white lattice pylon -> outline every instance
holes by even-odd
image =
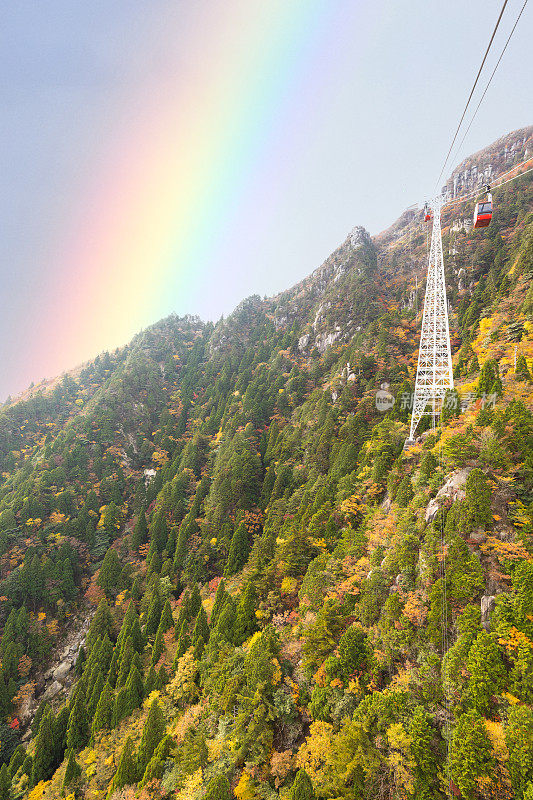
[[[440,215],[444,199],[439,197],[432,201],[433,224],[421,334],[410,433],[411,441],[428,404],[430,404],[434,425],[436,416],[440,413],[445,392],[453,387],[453,377],[443,257]]]

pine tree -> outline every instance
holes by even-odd
[[[165,761],[169,756],[173,740],[169,735],[165,735],[157,747],[145,770],[142,780],[138,783],[138,788],[142,789],[146,784],[155,779],[159,780],[162,776]]]
[[[64,792],[66,793],[67,788],[71,786],[81,775],[82,770],[76,760],[74,750],[70,749],[69,753],[62,787]]]
[[[170,604],[169,600],[167,599],[164,605],[162,610],[159,624],[159,628],[161,628],[163,633],[164,633],[174,625],[174,621]]]
[[[133,663],[125,686],[127,695],[126,704],[126,715],[131,714],[135,709],[140,707],[144,696],[144,688],[141,675],[137,667]]]
[[[477,779],[481,777],[489,777],[492,773],[494,766],[492,754],[492,746],[486,730],[484,719],[473,710],[460,717],[454,729],[450,746],[450,770],[452,779],[459,789],[465,800],[475,800]]]
[[[197,616],[192,635],[192,642],[194,646],[201,636],[205,644],[208,641],[210,632],[206,613],[204,608],[201,606]]]
[[[211,779],[208,785],[204,799],[205,800],[232,800],[232,796],[230,784],[227,777],[222,774],[220,774]]]
[[[530,382],[532,380],[530,371],[528,367],[526,359],[523,353],[517,356],[516,364],[515,375],[518,380],[522,380]]]
[[[135,525],[132,537],[132,547],[135,551],[142,545],[146,543],[148,538],[148,527],[144,508],[142,508],[137,521]]]
[[[187,629],[188,625],[186,621],[183,621],[182,627],[180,635],[178,640],[178,644],[174,660],[173,668],[177,668],[177,662],[184,654],[188,650],[191,645],[191,641]]]
[[[94,737],[101,729],[110,727],[112,717],[114,701],[114,696],[112,688],[108,681],[104,685],[97,704],[92,724],[92,736]]]
[[[294,781],[289,792],[289,800],[315,800],[315,795],[312,783],[305,770],[300,769],[297,773]]]
[[[150,663],[155,666],[159,660],[165,649],[165,645],[162,631],[160,627],[159,626],[152,649],[151,661]]]
[[[128,714],[128,693],[124,685],[118,692],[115,698],[112,715],[112,719],[111,723],[113,728],[117,727],[123,718],[125,718]]]
[[[186,604],[186,612],[189,620],[195,619],[197,615],[202,604],[201,601],[200,589],[199,588],[198,583],[195,582],[192,589],[190,594],[187,599]]]
[[[157,697],[152,700],[144,727],[139,747],[138,758],[138,762],[139,772],[143,773],[155,750],[163,737],[165,733],[165,724],[162,710],[161,710]]]
[[[148,611],[144,633],[146,637],[154,636],[156,633],[158,628],[162,610],[162,606],[159,591],[155,590],[152,597]]]
[[[244,565],[248,557],[249,551],[249,538],[247,529],[243,521],[238,526],[234,533],[231,541],[224,573],[225,578],[230,577],[241,569]]]
[[[414,495],[412,484],[410,476],[405,476],[402,480],[398,489],[395,499],[397,503],[400,507],[407,507]]]
[[[32,767],[31,783],[34,786],[42,780],[47,780],[51,776],[51,772],[53,768],[54,754],[53,725],[53,715],[50,709],[47,709],[42,716],[39,727],[39,732],[35,741],[35,752]]]
[[[247,585],[239,600],[235,617],[233,632],[234,640],[235,644],[240,645],[253,633],[256,628],[257,619],[255,615],[257,600],[255,588],[251,580]],[[223,622],[225,627],[229,627],[231,619],[231,608],[228,604],[223,610],[221,614],[221,627]],[[223,633],[225,637],[229,634],[229,629],[227,634]]]
[[[120,656],[120,661],[115,689],[119,689],[124,686],[128,676],[134,654],[134,650],[131,637],[129,635],[124,643]]]
[[[82,686],[79,686],[75,696],[73,704],[70,713],[67,731],[66,745],[69,749],[80,750],[86,746],[89,736],[89,722],[86,711],[85,704],[85,693]]]
[[[100,696],[103,689],[104,683],[104,678],[101,672],[99,673],[90,696],[90,700],[87,706],[87,713],[91,721],[95,713]]]
[[[478,468],[471,470],[467,478],[465,487],[466,497],[466,502],[468,510],[468,523],[474,528],[484,525],[492,521],[491,510],[491,503],[492,493],[484,473]]]
[[[217,588],[215,596],[213,608],[211,614],[210,621],[210,625],[213,629],[216,625],[218,617],[221,611],[228,596],[229,596],[225,589],[224,580],[221,580]]]
[[[7,764],[5,762],[0,769],[0,800],[10,800],[11,779]]]
[[[113,628],[113,620],[106,600],[102,599],[99,604],[96,612],[91,622],[87,636],[86,645],[87,652],[90,654],[93,646],[99,638],[103,638],[107,632],[107,634],[111,633]]]
[[[475,709],[479,714],[486,714],[489,709],[492,696],[498,694],[501,689],[506,674],[506,670],[500,654],[499,648],[492,635],[483,630],[478,634],[469,651],[466,663],[466,668],[470,676],[465,695],[465,700],[467,704]]]
[[[126,785],[131,785],[137,782],[137,771],[134,753],[133,742],[129,736],[125,743],[121,753],[117,770],[108,790],[107,798],[110,798],[114,792]]]
[[[111,598],[116,596],[118,589],[118,583],[122,568],[116,550],[111,546],[107,551],[103,561],[97,581],[98,585],[102,588],[105,593],[107,598]]]
[[[146,678],[144,691],[145,697],[149,697],[151,692],[159,688],[158,677],[157,673],[153,665],[152,665],[149,670]]]
[[[15,749],[13,753],[9,762],[9,774],[12,779],[22,765],[26,757],[26,751],[23,745],[19,744]]]

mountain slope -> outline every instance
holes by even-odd
[[[472,232],[464,223],[471,201],[443,218],[447,281],[452,311],[455,376],[463,410],[449,401],[440,430],[424,432],[416,447],[403,452],[417,352],[427,241],[419,215],[409,211],[375,240],[359,227],[310,277],[273,299],[249,298],[216,326],[170,316],[135,338],[128,347],[100,358],[52,389],[3,408],[0,418],[1,673],[0,792],[34,800],[74,793],[84,797],[175,796],[183,798],[445,798],[529,797],[533,791],[533,571],[533,426],[531,385],[533,309],[533,184],[529,174],[497,191],[494,220],[487,232]],[[533,146],[532,128],[512,134],[468,160],[466,185],[490,162],[494,179],[516,162]],[[42,668],[67,631],[96,609],[83,650],[65,659],[55,692],[43,698]],[[376,408],[375,392],[386,381],[397,401],[386,415]]]

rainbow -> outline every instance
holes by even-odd
[[[225,251],[227,229],[250,222],[257,208],[257,186],[261,187],[263,203],[268,201],[268,185],[285,166],[277,162],[280,141],[290,137],[297,148],[305,137],[304,123],[294,110],[299,93],[312,91],[313,81],[320,82],[328,67],[326,58],[344,26],[362,13],[363,3],[344,4],[323,0],[271,0],[265,3],[250,0],[229,0],[196,4],[204,10],[195,17],[191,9],[177,13],[175,31],[187,22],[190,34],[179,56],[179,68],[168,73],[161,68],[134,87],[128,87],[114,112],[117,118],[113,139],[103,147],[103,153],[80,202],[74,202],[54,255],[57,270],[50,277],[47,303],[55,320],[41,342],[42,362],[59,370],[127,342],[135,332],[169,313],[196,313],[201,297],[219,290],[211,272],[214,256]],[[171,37],[171,30],[159,34]],[[187,21],[178,15],[188,13]]]

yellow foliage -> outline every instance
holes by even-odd
[[[489,720],[485,720],[485,726],[492,744],[493,750],[496,757],[500,762],[509,760],[509,754],[505,740],[505,735],[502,723]]]
[[[50,781],[40,781],[30,792],[28,795],[28,800],[41,800],[46,790],[50,783]]]
[[[295,590],[298,584],[296,579],[288,576],[283,578],[281,585],[281,594],[292,594]]]
[[[197,800],[201,795],[203,779],[203,771],[201,766],[197,771],[187,777],[181,790],[176,796],[177,800]]]
[[[390,751],[388,758],[389,764],[394,774],[396,786],[400,797],[406,797],[412,793],[414,788],[413,777],[414,770],[416,766],[411,754],[411,744],[410,739],[402,724],[398,723],[390,726],[387,731],[387,738],[389,743]]]
[[[272,679],[273,685],[277,685],[281,682],[282,674],[281,668],[278,660],[275,658],[271,660],[274,666],[274,671]]]
[[[243,771],[237,785],[234,790],[234,793],[238,800],[253,800],[257,797],[252,779],[246,771]]]
[[[90,749],[84,761],[86,765],[90,765],[94,763],[97,759],[97,754],[95,750],[94,749]]]

